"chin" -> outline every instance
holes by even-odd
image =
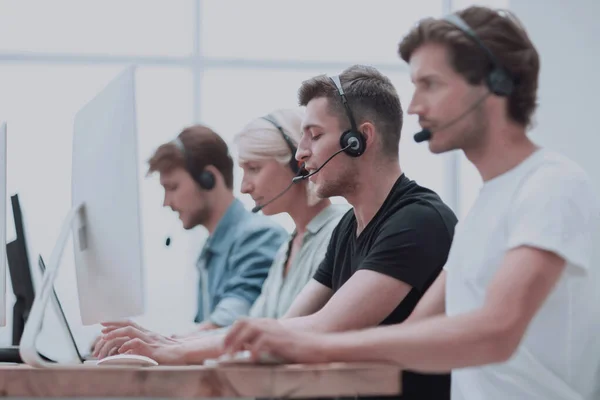
[[[315,194],[316,194],[318,198],[323,199],[342,195],[338,189],[337,191],[337,187],[333,185],[322,184],[320,185],[316,185],[315,188]]]
[[[454,150],[455,148],[448,143],[444,143],[444,142],[437,140],[430,140],[429,143],[429,149],[432,153],[437,154],[439,154]]]
[[[278,207],[277,202],[277,201],[270,205],[269,205],[262,209],[262,211],[263,215],[267,216],[271,216],[279,214],[284,212],[286,212],[280,208],[282,207]]]

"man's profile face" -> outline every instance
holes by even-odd
[[[302,125],[302,138],[298,145],[297,160],[305,162],[307,171],[312,172],[318,168],[331,156],[340,149],[340,138],[344,130],[348,129],[350,124],[340,124],[340,118],[329,109],[329,101],[326,97],[315,98],[308,102]],[[354,181],[355,165],[351,161],[349,156],[345,154],[339,154],[334,158],[320,171],[309,179],[317,195],[321,198],[326,198],[334,196],[342,196],[354,187]]]
[[[179,214],[179,218],[182,222],[184,229],[191,229],[205,222],[210,214],[210,209],[206,193],[200,189],[189,173],[183,168],[178,167],[166,172],[160,172],[160,182],[165,191],[163,206],[168,207]]]
[[[464,77],[456,72],[451,65],[448,50],[444,45],[436,43],[426,43],[415,50],[410,59],[410,72],[415,90],[407,113],[418,115],[420,124],[423,129],[430,129],[433,133],[429,143],[430,150],[435,154],[457,149],[466,149],[480,141],[486,128],[485,102],[481,103],[471,111],[465,114],[470,109],[487,93],[487,89],[482,85],[474,86],[469,84]]]

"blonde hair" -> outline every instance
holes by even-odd
[[[261,161],[274,159],[281,164],[287,166],[295,156],[279,130],[273,123],[261,117],[253,120],[249,123],[239,132],[234,137],[233,141],[236,148],[238,163],[253,161]],[[269,113],[269,117],[272,119],[280,126],[296,148],[302,136],[302,120],[304,116],[304,111],[301,107],[291,109],[279,109]],[[312,184],[307,185],[308,202],[311,206],[317,203],[319,199],[312,189]]]
[[[276,126],[262,117],[255,119],[249,123],[238,133],[234,137],[234,143],[236,147],[239,162],[256,161],[271,159],[275,159],[282,164],[287,164],[296,155],[291,153],[290,148]],[[283,130],[286,135],[290,138],[296,148],[301,138],[301,125],[304,114],[302,109],[298,108],[296,109],[279,109],[272,112],[269,115]]]

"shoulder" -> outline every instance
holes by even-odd
[[[344,233],[349,231],[354,225],[356,220],[353,208],[350,208],[345,211],[341,211],[339,215],[328,224],[329,227],[332,231],[332,235],[336,236]]]
[[[353,210],[350,205],[346,204],[332,204],[329,208],[328,213],[329,213],[327,222],[323,225],[322,230],[323,231],[331,233],[342,221],[345,218],[349,218],[351,219],[354,215]]]
[[[563,155],[549,150],[540,150],[541,152],[530,168],[526,170],[521,186],[518,191],[515,200],[517,204],[527,203],[531,206],[555,203],[585,208],[592,212],[597,211],[598,198],[589,175],[576,163]]]
[[[434,192],[426,188],[416,185],[411,191],[396,199],[395,204],[391,207],[382,224],[382,229],[403,230],[407,229],[426,230],[440,228],[444,228],[452,231],[458,220],[455,214],[449,206],[445,204],[439,196]]]
[[[289,235],[287,231],[278,223],[268,217],[261,214],[253,214],[246,210],[241,218],[236,223],[237,227],[236,232],[237,242],[255,238],[266,237],[276,241],[278,247]]]

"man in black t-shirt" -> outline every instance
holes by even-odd
[[[312,175],[308,178],[320,197],[342,196],[354,207],[342,219],[333,234],[325,258],[314,276],[296,299],[283,319],[277,321],[247,319],[236,322],[225,339],[225,348],[232,352],[248,347],[257,353],[264,350],[275,354],[297,332],[340,332],[408,321],[418,301],[441,272],[448,255],[457,220],[454,214],[435,193],[410,180],[401,170],[398,158],[402,111],[398,96],[390,80],[372,67],[352,66],[336,77],[318,76],[304,82],[299,91],[300,104],[306,107],[302,138],[296,156]],[[450,399],[450,374],[430,375],[406,372],[403,376],[403,399]]]

